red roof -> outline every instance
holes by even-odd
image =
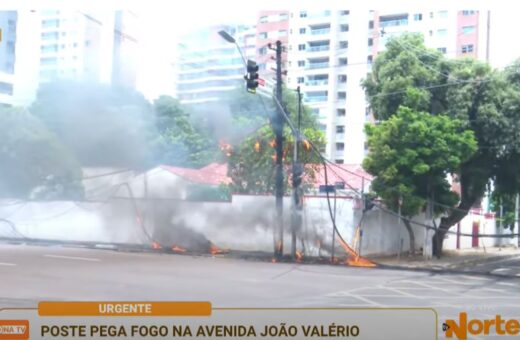
[[[227,164],[212,163],[200,169],[185,168],[163,165],[161,168],[194,183],[206,184],[211,185],[228,184],[232,182],[231,178],[227,176],[228,169]],[[373,177],[363,170],[360,164],[329,164],[327,168],[328,185],[333,185],[339,182],[345,182],[345,190],[352,187],[356,190],[360,190],[362,187],[363,178],[365,178],[364,183],[366,188],[368,186]],[[315,186],[317,188],[321,185],[325,185],[325,176],[324,167],[320,166],[316,175]]]
[[[327,167],[327,181],[329,185],[333,185],[339,182],[345,182],[345,189],[350,189],[361,190],[363,183],[363,177],[364,179],[364,185],[366,189],[373,178],[374,177],[364,171],[361,165],[357,164],[329,164]],[[320,165],[319,171],[316,176],[315,186],[325,185],[325,174],[324,167]]]
[[[196,183],[212,185],[219,185],[222,183],[227,184],[231,183],[231,179],[227,175],[227,164],[211,163],[205,167],[198,169],[175,167],[174,166],[162,165],[161,168],[181,177],[189,181]]]

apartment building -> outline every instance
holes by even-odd
[[[328,158],[338,163],[359,164],[364,156],[363,149],[364,138],[363,127],[365,120],[365,108],[364,93],[359,83],[367,75],[367,63],[368,11],[331,10],[313,11],[300,10],[291,12],[289,26],[288,84],[290,88],[301,87],[305,104],[312,108],[319,120],[321,129],[326,133],[327,145],[324,152]]]
[[[2,39],[0,42],[0,105],[5,105],[9,106],[12,105],[14,90],[14,81],[16,50],[17,11],[0,11],[0,28],[2,31]]]
[[[274,49],[276,41],[280,41],[287,49],[289,37],[289,19],[290,11],[260,11],[257,16],[256,31],[256,55],[255,60],[259,66],[259,75],[270,85],[274,85],[274,81],[276,65],[275,56],[275,51],[269,48],[268,45],[271,44]],[[288,54],[286,50],[282,55],[282,68],[286,70],[287,64]]]
[[[229,26],[224,25],[205,28],[182,37],[178,45],[176,67],[176,95],[183,104],[200,104],[219,101],[221,96],[239,86],[244,86],[244,79],[245,69],[244,62],[236,46],[223,39],[217,32],[223,30],[235,38],[246,58],[254,59],[256,55],[256,30],[250,27],[242,26]]]

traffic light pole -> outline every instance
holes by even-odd
[[[284,192],[283,165],[283,129],[284,121],[283,114],[280,107],[274,120],[275,144],[276,157],[275,190],[276,219],[275,236],[275,258],[281,259],[283,255],[283,236],[284,232],[283,223],[283,196]],[[283,103],[282,96],[282,43],[278,40],[276,44],[276,97],[279,103]]]

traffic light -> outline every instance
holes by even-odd
[[[258,72],[259,68],[255,61],[249,60],[247,62],[247,73],[244,77],[246,81],[246,87],[248,92],[252,93],[256,93],[256,88],[257,88],[259,84],[258,79],[259,77]]]

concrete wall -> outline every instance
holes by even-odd
[[[172,243],[181,242],[180,246],[209,241],[222,248],[253,251],[272,251],[274,246],[272,225],[275,217],[273,196],[234,195],[231,202],[187,202],[180,196],[170,198],[156,197],[147,201],[142,200],[135,182],[135,194],[138,198],[135,203],[122,191],[114,198],[96,202],[0,202],[0,217],[12,221],[19,233],[26,237],[34,238],[84,241],[151,244],[150,235]],[[386,255],[409,250],[408,234],[403,224],[394,216],[375,208],[366,213],[362,223],[363,234],[360,247],[356,232],[361,216],[360,202],[348,197],[337,197],[336,202],[336,222],[339,232],[349,245],[361,250],[362,255]],[[302,213],[303,221],[302,228],[297,231],[299,249],[305,249],[307,255],[330,255],[332,240],[332,226],[326,197],[305,197],[305,207]],[[290,196],[284,199],[285,253],[290,249]],[[416,250],[422,249],[425,239],[425,229],[414,224]],[[481,238],[478,246],[492,246],[516,241],[509,238],[503,239]],[[0,222],[0,237],[14,237],[19,236],[7,223]],[[493,219],[481,222],[480,233],[497,233]],[[461,224],[461,233],[470,233],[475,215],[469,215]],[[456,236],[450,234],[445,243],[446,249],[456,249]],[[460,248],[471,248],[471,237],[461,237]],[[336,255],[345,253],[336,237],[335,244]],[[418,216],[416,222],[426,223],[424,217]],[[334,198],[330,206],[334,211]],[[143,227],[138,221],[144,221]]]

